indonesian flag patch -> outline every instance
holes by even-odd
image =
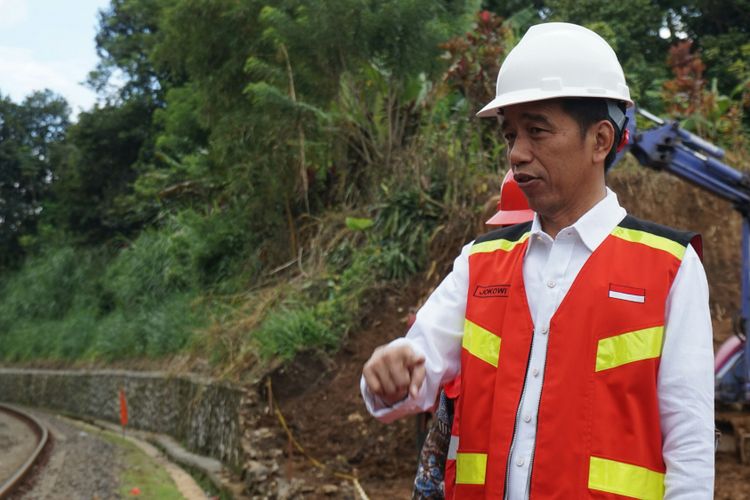
[[[608,295],[610,298],[628,301],[638,303],[645,303],[645,294],[646,290],[641,288],[637,288],[614,284],[610,283]]]

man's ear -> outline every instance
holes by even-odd
[[[592,159],[594,163],[603,163],[613,147],[615,138],[615,131],[613,126],[609,120],[602,120],[593,125],[590,131],[593,135],[594,146]]]

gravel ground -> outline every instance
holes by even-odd
[[[90,434],[56,417],[37,411],[32,411],[34,415],[47,426],[52,436],[53,445],[45,463],[32,478],[21,494],[13,498],[22,499],[91,499],[101,500],[117,498],[118,474],[120,467],[120,450],[114,445]]]

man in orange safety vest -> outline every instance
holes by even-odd
[[[626,107],[633,105],[620,63],[610,45],[593,31],[569,23],[546,23],[531,27],[501,65],[494,98],[477,115],[497,119],[507,144],[507,161],[535,216],[533,221],[490,231],[464,247],[451,272],[423,305],[407,335],[375,350],[364,367],[360,386],[368,411],[384,422],[432,408],[441,386],[461,373],[460,397],[455,411],[460,421],[453,499],[685,498],[710,499],[713,493],[713,362],[708,290],[697,236],[629,216],[605,183],[605,173],[626,138]]]

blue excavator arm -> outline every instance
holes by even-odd
[[[741,307],[739,313],[738,332],[741,342],[737,343],[734,352],[730,352],[717,368],[717,399],[725,403],[750,402],[750,343],[745,341],[748,336],[750,312],[750,176],[722,162],[725,152],[719,147],[684,129],[676,121],[668,122],[642,109],[629,108],[627,114],[630,137],[624,149],[617,154],[616,163],[628,151],[644,166],[672,174],[730,202],[742,217]],[[654,127],[641,131],[636,130],[635,112],[655,123]]]

